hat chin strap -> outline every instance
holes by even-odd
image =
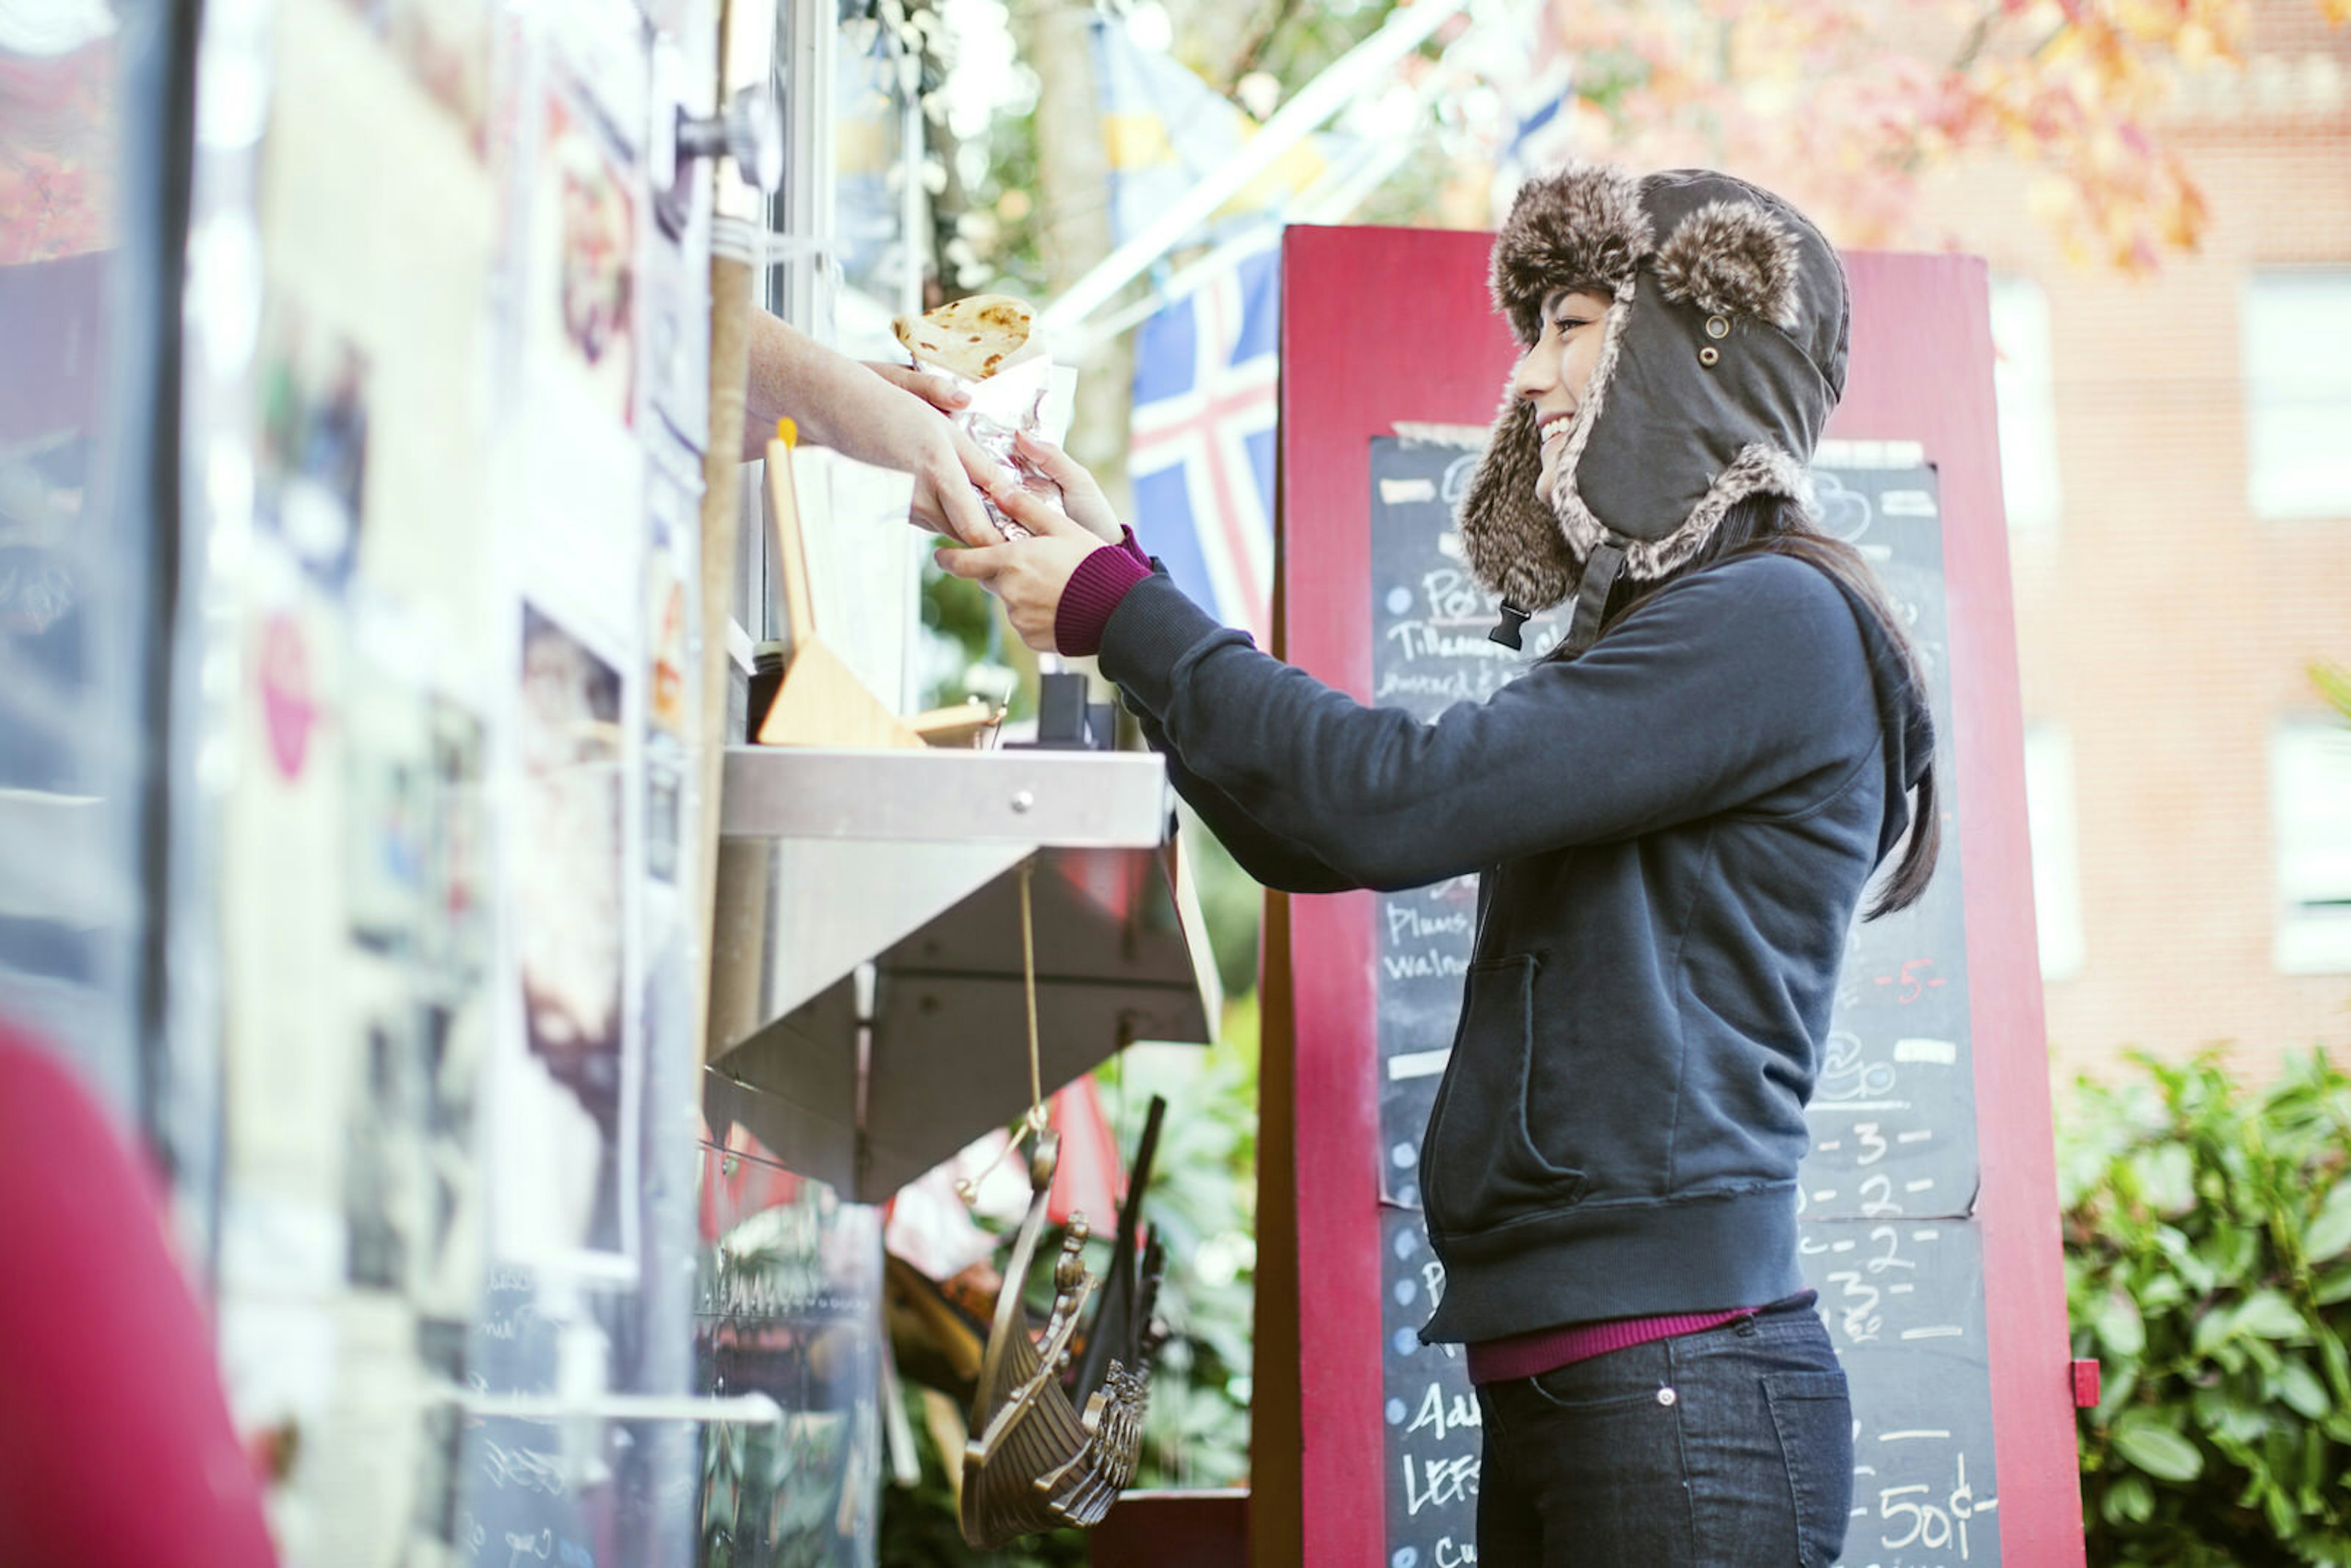
[[[1604,607],[1625,559],[1625,542],[1613,535],[1593,548],[1582,573],[1564,646],[1569,656],[1577,656],[1591,647],[1600,634]]]
[[[1563,650],[1570,657],[1583,653],[1598,639],[1607,599],[1625,560],[1625,542],[1612,535],[1590,553],[1581,577]],[[1531,613],[1506,598],[1499,603],[1500,621],[1488,632],[1489,640],[1517,651],[1523,648],[1522,629]]]

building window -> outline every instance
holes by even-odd
[[[2351,426],[2351,268],[2297,267],[2256,270],[2247,283],[2244,298],[2243,347],[2250,499],[2255,515],[2265,519],[2351,516],[2351,446],[2343,438]]]
[[[2277,968],[2287,974],[2351,973],[2351,732],[2338,721],[2314,720],[2283,725],[2273,736],[2272,747],[2273,820],[2279,904],[2275,955]]]
[[[2073,756],[2069,731],[2054,724],[2029,725],[2025,737],[2025,779],[2041,971],[2045,979],[2065,978],[2080,972],[2085,957],[2082,922]]]
[[[1991,299],[1991,328],[1995,351],[1994,373],[2005,506],[2010,528],[2022,531],[2046,531],[2055,528],[2062,512],[2049,305],[2046,293],[2037,282],[2022,276],[1999,275],[1992,281]]]

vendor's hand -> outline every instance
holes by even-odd
[[[980,488],[992,482],[1010,482],[1006,471],[963,432],[936,415],[931,415],[944,434],[943,442],[936,433],[920,447],[913,472],[916,482],[909,517],[932,532],[948,534],[970,545],[991,545],[1003,540],[980,501]]]
[[[760,455],[778,415],[789,415],[798,421],[805,439],[862,462],[913,475],[915,482],[911,515],[916,524],[979,547],[1002,542],[981,501],[978,486],[1009,482],[1009,475],[939,411],[950,389],[935,384],[942,379],[907,367],[872,367],[833,351],[766,312],[754,312],[747,385],[746,459]]]
[[[918,471],[911,518],[935,532],[946,533],[974,545],[998,542],[1003,538],[979,506],[974,486],[983,486],[1001,472],[1000,466],[963,431],[950,423],[947,429],[962,472],[956,480],[943,483],[937,475]],[[922,399],[943,414],[951,414],[969,405],[970,392],[956,377],[910,365],[869,361],[862,363],[883,380]]]
[[[1070,518],[1106,542],[1118,545],[1123,539],[1124,530],[1093,476],[1061,447],[1026,431],[1016,433],[1016,454],[1020,460],[1061,490],[1062,508]]]
[[[981,504],[980,488],[1005,476],[1004,468],[935,407],[926,391],[868,371],[861,365],[849,379],[855,392],[834,403],[825,422],[824,444],[852,458],[912,474],[915,483],[909,516],[917,525],[977,546],[1001,543],[1002,538]],[[909,370],[907,376],[914,382],[938,381]]]
[[[952,375],[885,361],[862,361],[867,369],[893,384],[923,399],[943,413],[954,414],[970,404],[970,394],[967,387]]]
[[[1096,549],[1107,548],[1099,537],[1073,520],[1059,507],[1015,482],[1004,482],[990,491],[991,498],[1012,520],[1029,529],[1032,537],[989,547],[936,551],[937,563],[947,572],[979,583],[1003,601],[1012,626],[1029,647],[1042,652],[1056,652],[1055,623],[1061,597],[1081,562]]]

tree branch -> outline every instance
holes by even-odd
[[[1226,91],[1257,67],[1265,50],[1275,37],[1296,16],[1300,7],[1300,0],[1279,0],[1275,12],[1263,27],[1257,32],[1224,73]]]

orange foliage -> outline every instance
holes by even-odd
[[[1907,240],[1917,178],[1957,155],[2003,152],[2041,174],[2033,204],[2074,257],[2138,273],[2153,269],[2164,253],[2196,249],[2208,222],[2207,204],[2184,163],[2159,134],[2160,115],[2180,74],[2238,61],[2250,26],[2250,0],[1551,0],[1550,23],[1575,68],[1576,118],[1586,150],[1648,167],[1691,162],[1750,172],[1820,214],[1844,243],[1882,245]],[[2332,24],[2351,23],[2351,0],[2313,0]]]

